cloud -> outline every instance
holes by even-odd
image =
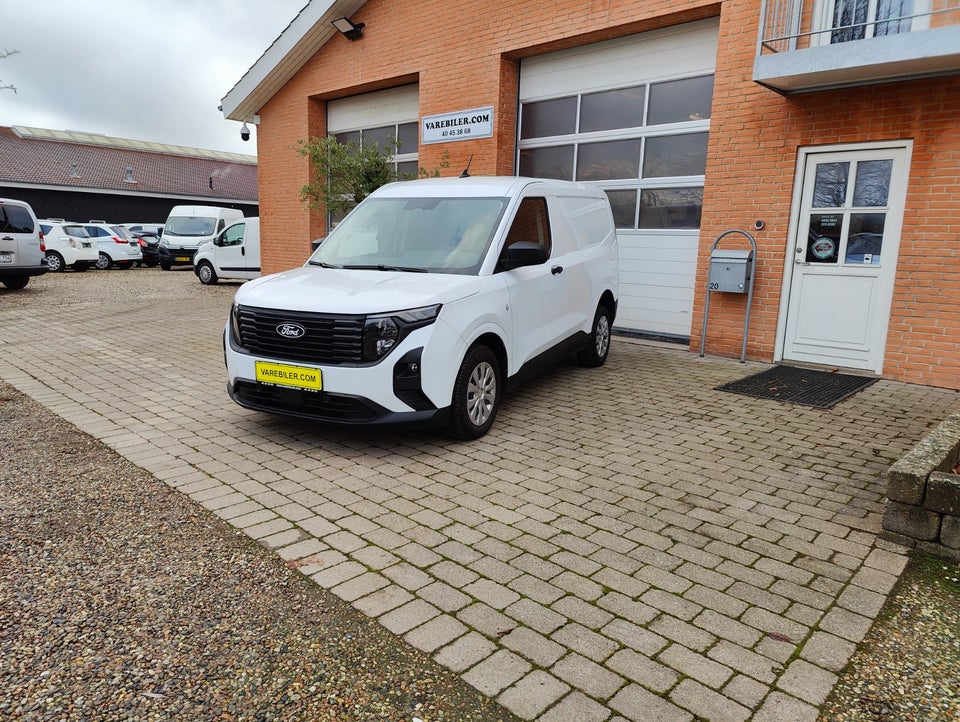
[[[0,90],[0,125],[26,125],[57,129],[81,130],[128,138],[255,154],[255,142],[242,143],[237,123],[223,119],[218,103],[299,12],[307,0],[203,0],[49,0],[33,1],[5,14],[5,27],[15,27],[6,49],[20,52],[0,60],[0,82],[17,86],[17,93]]]

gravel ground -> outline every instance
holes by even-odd
[[[861,722],[872,721],[907,722],[960,720],[960,564],[924,555],[914,555],[875,624],[821,710],[821,722]]]
[[[516,719],[458,678],[282,563],[279,559],[189,500],[2,382],[0,387],[0,719],[29,720],[440,720],[488,721]]]

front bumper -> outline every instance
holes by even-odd
[[[193,264],[193,258],[197,251],[197,248],[187,248],[171,247],[160,245],[158,248],[158,259],[161,264],[165,266],[188,266]]]

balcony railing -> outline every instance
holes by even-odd
[[[954,73],[960,73],[960,0],[762,0],[760,29],[753,80],[785,94]]]

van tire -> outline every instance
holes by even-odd
[[[160,262],[162,263],[159,263],[161,270],[166,271],[170,271],[171,269],[171,265],[172,264]]]
[[[14,277],[6,277],[2,282],[7,289],[14,290],[20,290],[26,287],[29,281],[29,276],[16,276]]]
[[[117,267],[122,270],[127,270],[133,266],[133,261],[126,261],[124,262],[118,262]]]
[[[611,339],[611,313],[602,302],[597,308],[591,329],[588,345],[577,354],[578,363],[585,367],[598,367],[604,364],[608,356]]]
[[[197,268],[196,273],[201,283],[205,285],[217,284],[218,277],[212,265],[206,261],[201,261]]]
[[[101,252],[96,263],[97,270],[109,270],[112,264],[112,259],[105,253]]]
[[[497,414],[503,389],[501,382],[501,370],[495,354],[485,345],[478,345],[471,348],[465,356],[457,375],[453,391],[447,433],[452,438],[467,440],[479,438],[488,432]]]
[[[49,272],[59,273],[65,271],[65,261],[61,254],[55,251],[47,251],[46,254],[47,265]]]

